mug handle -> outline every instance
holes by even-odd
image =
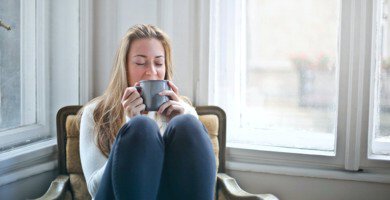
[[[140,94],[142,94],[142,87],[140,86],[133,86],[138,90],[136,91]]]

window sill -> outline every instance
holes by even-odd
[[[375,170],[359,171],[348,171],[344,169],[336,164],[332,163],[331,157],[325,156],[297,155],[292,153],[285,154],[278,152],[265,152],[261,150],[257,150],[232,147],[227,147],[226,169],[230,170],[246,172],[264,173],[269,174],[293,176],[316,178],[341,180],[367,182],[390,184],[390,176],[389,171],[380,170],[376,171]],[[308,159],[302,159],[302,156],[308,157]]]
[[[229,145],[240,148],[258,149],[259,150],[282,152],[289,152],[303,154],[318,155],[331,156],[335,156],[335,135],[331,133],[312,132],[306,131],[287,130],[283,129],[271,130],[264,129],[246,128],[240,128],[235,131],[230,132],[233,133],[241,133],[238,135],[230,134],[233,135],[230,139]]]
[[[12,150],[0,153],[0,186],[2,186],[21,179],[45,172],[53,170],[57,167],[57,160],[56,156],[57,150],[57,142],[55,138],[41,141]]]

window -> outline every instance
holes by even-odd
[[[220,16],[229,17],[229,13],[237,13],[235,19],[226,20],[237,24],[234,31],[231,26],[224,26],[221,22],[220,33],[227,33],[223,37],[230,38],[241,42],[229,44],[221,41],[220,45],[221,55],[226,55],[226,59],[221,61],[216,78],[215,100],[219,105],[223,105],[230,115],[237,118],[231,121],[230,130],[234,130],[241,134],[230,134],[228,139],[232,145],[242,143],[253,147],[260,146],[276,147],[283,151],[291,151],[291,149],[308,150],[315,150],[321,153],[330,155],[334,154],[337,120],[337,112],[338,82],[336,77],[338,68],[338,59],[337,54],[339,35],[339,0],[314,2],[306,1],[266,1],[248,0],[229,8],[229,4],[221,5],[227,8],[219,8]],[[234,92],[236,97],[226,100],[225,96],[230,91]],[[231,70],[224,69],[235,69],[235,73]],[[235,52],[229,51],[236,48]]]
[[[66,105],[75,105],[80,104],[80,95],[86,100],[88,96],[85,91],[88,91],[88,59],[89,46],[86,38],[90,29],[81,27],[80,19],[87,26],[86,15],[80,16],[79,4],[84,12],[91,9],[90,2],[83,1],[82,5],[78,0],[72,1],[17,0],[2,0],[0,6],[0,20],[11,27],[11,31],[0,27],[0,116],[0,172],[0,186],[28,177],[56,169],[56,147],[55,130],[56,114],[58,109]],[[81,81],[84,85],[82,93],[80,89]],[[80,40],[84,41],[81,46]]]
[[[0,20],[11,27],[10,31],[0,26],[0,123],[0,153],[35,142],[55,137],[55,120],[57,110],[66,105],[78,104],[79,100],[79,18],[78,1],[68,4],[55,3],[50,4],[45,1],[35,0],[31,1],[21,0],[4,0],[0,5]],[[69,16],[62,12],[54,12],[61,7],[66,10]],[[61,26],[53,26],[52,24],[64,24]],[[55,10],[50,13],[48,9]]]
[[[291,1],[277,0],[249,0],[241,1],[213,0],[210,5],[210,22],[209,79],[208,102],[221,106],[226,111],[228,120],[228,145],[230,149],[230,160],[242,160],[243,150],[250,150],[250,156],[246,154],[250,162],[294,164],[330,168],[341,168],[354,171],[361,169],[379,169],[389,164],[378,160],[389,160],[390,146],[388,122],[390,111],[386,102],[389,101],[389,77],[386,66],[388,54],[388,1],[342,0],[295,0]]]
[[[36,26],[36,18],[35,1],[9,1],[2,2],[0,9],[0,18],[4,24],[8,24],[12,29],[8,30],[2,27],[0,30],[0,68],[1,72],[0,77],[0,135],[1,139],[0,146],[0,151],[30,142],[38,139],[47,137],[48,132],[44,124],[40,123],[43,116],[37,108],[42,100],[37,94],[42,93],[37,84],[37,78],[44,78],[37,75],[36,52],[36,36],[35,32]]]
[[[375,27],[376,39],[374,43],[375,51],[374,68],[372,77],[374,85],[371,112],[372,110],[372,125],[371,130],[372,148],[370,152],[373,158],[379,158],[390,155],[390,39],[390,21],[389,17],[390,11],[390,2],[387,0],[383,0],[378,3]]]

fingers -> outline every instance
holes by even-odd
[[[133,100],[129,98],[129,99],[122,102],[123,107],[126,108],[130,106],[130,107],[134,107],[139,105],[142,104],[143,104],[143,99],[141,97],[137,97],[139,98],[136,98]]]
[[[178,96],[174,91],[170,90],[165,90],[159,93],[160,96],[166,96],[170,97],[170,99],[174,101],[178,101],[180,100]]]
[[[184,108],[178,105],[172,105],[168,107],[166,113],[167,116],[171,116],[173,113],[178,114],[183,114],[184,110]]]
[[[132,112],[133,116],[138,115],[143,111],[144,111],[146,107],[145,104],[140,104],[138,105],[132,109]]]
[[[127,106],[125,110],[126,114],[130,117],[133,117],[141,114],[141,112],[145,110],[145,104],[141,104],[139,105],[138,105],[134,107],[130,108],[130,105],[128,108]]]
[[[175,116],[176,115],[183,114],[184,112],[184,106],[182,101],[180,100],[179,95],[178,88],[172,81],[168,81],[168,83],[169,85],[172,90],[165,90],[159,93],[159,95],[164,96],[168,96],[171,100],[168,101],[162,105],[160,107],[158,111],[161,114],[165,113],[165,115],[169,118],[171,118]]]
[[[126,88],[126,89],[123,96],[122,97],[122,102],[121,100],[123,107],[129,106],[128,105],[137,99],[140,98],[142,99],[140,95],[137,91],[136,88],[132,87],[128,88]]]
[[[169,116],[174,112],[179,114],[183,114],[184,112],[184,107],[181,102],[171,100],[169,101],[168,101],[159,107],[158,113],[163,114],[165,111],[165,115],[167,116]]]
[[[172,81],[168,81],[168,83],[171,88],[174,92],[175,93],[177,94],[175,95],[179,95],[178,92],[178,87],[175,85],[174,84]]]
[[[137,91],[135,87],[127,87],[124,92],[124,93],[122,97],[122,101],[121,99],[122,102],[126,100],[134,91]]]
[[[140,95],[137,91],[135,87],[130,87],[126,88],[124,93],[122,97],[122,101],[121,102],[125,112],[128,117],[133,117],[140,114],[144,109],[145,111],[145,105],[143,104],[143,100]]]
[[[142,99],[140,97],[140,101],[138,98],[136,101],[134,101],[127,106],[124,107],[124,110],[127,116],[131,118],[132,117],[139,115],[144,111],[146,107],[145,104],[142,103]]]

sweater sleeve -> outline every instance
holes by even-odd
[[[184,113],[182,114],[189,114],[195,116],[197,118],[199,118],[197,113],[194,107],[193,107],[191,102],[189,98],[185,96],[180,96],[182,102],[184,102]]]
[[[102,176],[106,167],[107,159],[101,152],[97,146],[97,142],[96,135],[94,131],[94,125],[93,114],[96,104],[90,104],[85,107],[81,118],[80,131],[80,155],[81,163],[83,171],[86,181],[88,190],[93,199],[96,194],[100,184]]]
[[[185,102],[184,105],[184,114],[190,114],[196,117],[197,118],[199,118],[197,113],[194,107],[189,104]]]

